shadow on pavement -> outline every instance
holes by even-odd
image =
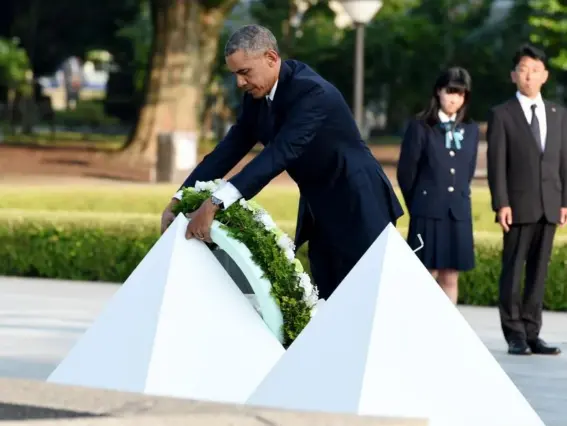
[[[24,405],[4,403],[0,403],[0,420],[19,420],[42,419],[69,418],[92,417],[105,417],[103,415],[85,412],[72,411],[68,410],[29,405]]]

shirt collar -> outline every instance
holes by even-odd
[[[276,80],[276,81],[270,92],[266,97],[269,101],[273,101],[275,93],[277,88],[278,82],[278,80]]]
[[[518,100],[523,108],[529,110],[531,106],[531,105],[535,104],[539,106],[543,106],[543,100],[540,92],[535,99],[531,99],[522,94],[518,91],[517,90],[516,95],[516,96]]]
[[[450,117],[441,110],[438,111],[438,116],[441,122],[444,122],[455,121],[456,117],[456,114],[454,114]]]

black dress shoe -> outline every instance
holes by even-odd
[[[511,340],[508,344],[508,353],[514,355],[531,355],[532,352],[529,345],[528,345],[526,341],[522,340]]]
[[[527,342],[533,354],[552,355],[557,355],[561,353],[560,348],[556,347],[550,346],[544,341],[538,338],[537,340]]]

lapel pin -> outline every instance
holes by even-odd
[[[554,107],[552,107],[552,112],[556,112],[556,108]]]

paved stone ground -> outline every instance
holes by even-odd
[[[109,284],[84,283],[0,277],[0,371],[0,377],[45,379],[90,324],[104,304],[116,290],[117,286]],[[460,307],[462,313],[531,404],[548,426],[565,426],[567,417],[567,314],[545,313],[543,336],[548,342],[559,343],[566,355],[555,357],[513,357],[506,354],[499,329],[496,309],[486,308]]]

